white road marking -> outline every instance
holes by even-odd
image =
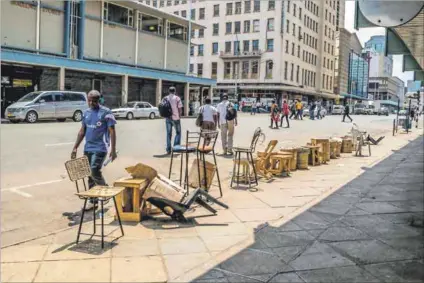
[[[15,193],[24,197],[30,198],[33,196],[27,193],[23,192],[22,192],[17,189],[9,189],[9,191]]]
[[[59,180],[54,180],[43,182],[36,183],[32,184],[25,185],[14,187],[2,189],[1,191],[14,191],[22,189],[27,188],[38,186],[45,185],[49,184],[56,183],[63,181],[63,179],[57,179]]]
[[[75,143],[73,142],[68,142],[64,143],[59,143],[49,144],[45,144],[46,147],[53,147],[58,146],[71,145]]]

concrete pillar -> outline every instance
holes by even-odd
[[[125,105],[128,101],[128,75],[123,75],[122,78],[121,96],[121,101],[122,105]]]
[[[66,68],[63,67],[59,68],[59,73],[58,84],[58,88],[60,91],[64,91],[65,89],[65,69]]]
[[[208,96],[212,101],[213,97],[213,90],[212,86],[209,86],[208,92]]]
[[[189,98],[190,88],[190,84],[188,83],[186,83],[184,90],[184,111],[183,116],[188,116],[189,110]]]
[[[160,79],[159,78],[156,82],[156,92],[155,101],[155,105],[157,108],[162,99],[162,80]]]
[[[200,87],[199,90],[199,99],[200,105],[203,105],[204,103],[204,99],[203,95],[204,87]]]

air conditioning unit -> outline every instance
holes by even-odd
[[[259,51],[254,51],[253,50],[252,55],[259,55]]]
[[[248,51],[244,51],[243,54],[244,56],[248,56],[249,54],[249,52]]]

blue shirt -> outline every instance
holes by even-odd
[[[115,118],[110,109],[100,105],[98,109],[93,109],[89,108],[84,112],[83,117],[82,123],[86,130],[85,133],[85,146],[84,151],[89,152],[108,152],[109,143],[110,139],[108,128],[116,124]]]

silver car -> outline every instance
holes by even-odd
[[[7,107],[5,111],[5,117],[14,124],[21,121],[26,121],[29,123],[34,123],[40,120],[50,120],[55,119],[61,122],[65,121],[67,118],[72,119],[76,122],[80,122],[82,119],[82,112],[88,108],[86,94],[83,92],[57,91],[41,91],[37,92],[32,92],[27,94],[16,102]]]
[[[160,116],[158,108],[153,106],[150,103],[146,102],[134,101],[132,102],[128,102],[127,104],[120,108],[112,109],[112,112],[116,119],[117,118],[125,118],[129,120],[131,120],[135,118],[146,118],[153,119]]]

